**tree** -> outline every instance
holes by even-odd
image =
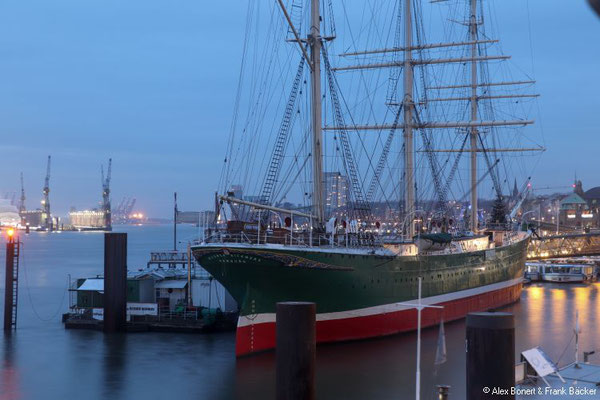
[[[506,213],[507,215],[506,205],[504,199],[501,195],[498,195],[493,204],[491,215],[491,222],[497,224],[502,224],[506,223]]]

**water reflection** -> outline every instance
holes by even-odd
[[[19,374],[15,359],[16,345],[16,338],[10,333],[4,333],[3,348],[3,354],[2,363],[0,363],[0,400],[15,400],[21,397],[20,391]]]
[[[235,334],[198,335],[146,333],[110,336],[91,331],[65,331],[60,321],[40,321],[32,310],[27,293],[31,293],[31,301],[48,316],[61,305],[67,273],[77,277],[93,276],[103,271],[102,236],[72,233],[56,235],[32,235],[27,238],[28,260],[27,271],[31,288],[20,292],[19,328],[12,338],[0,336],[0,400],[25,399],[64,399],[68,398],[111,399],[197,398],[202,399],[273,399],[275,392],[275,353],[268,353],[235,361]],[[320,346],[317,352],[317,397],[323,399],[405,399],[414,397],[416,334],[411,333],[375,340]],[[575,323],[575,311],[579,309],[581,329],[580,348],[582,352],[599,347],[596,331],[600,331],[600,308],[599,283],[588,285],[544,284],[533,284],[524,289],[521,301],[503,310],[515,313],[517,358],[520,351],[540,345],[556,362],[563,354],[561,364],[574,360],[574,344],[571,340]],[[465,398],[465,329],[464,320],[446,324],[447,360],[435,375],[434,362],[438,333],[437,327],[423,331],[422,398],[430,400],[437,384],[451,384],[451,399]],[[159,249],[170,240],[170,226],[160,227],[129,227],[129,264],[133,268],[145,264],[149,249]],[[181,227],[181,236],[185,237],[187,227]],[[600,355],[591,360],[600,363]],[[196,232],[191,226],[188,233]],[[66,252],[73,255],[65,259]]]
[[[411,398],[414,394],[416,335],[411,333],[385,338],[348,343],[319,346],[317,352],[317,397],[350,400]],[[592,349],[597,338],[594,333],[600,328],[600,321],[595,315],[600,306],[598,291],[600,284],[587,285],[535,284],[524,289],[521,301],[503,310],[515,313],[516,324],[516,355],[518,360],[521,351],[540,345],[555,361],[560,359],[562,365],[574,360],[574,344],[571,340],[575,324],[575,310],[580,309],[580,320],[583,331],[580,342],[581,352]],[[437,374],[434,363],[438,334],[437,328],[426,329],[423,333],[422,374],[422,398],[433,400],[436,384],[450,384],[452,398],[465,398],[465,355],[464,351],[465,329],[464,320],[446,324],[446,336],[448,351],[448,362],[439,367]],[[236,398],[273,398],[275,381],[275,360],[273,352],[239,360],[236,367]]]
[[[126,334],[114,333],[103,335],[103,342],[104,346],[103,353],[103,383],[102,387],[104,398],[111,399],[117,399],[122,397],[123,387],[128,383],[127,376],[127,339]]]
[[[547,301],[546,293],[543,287],[535,285],[537,286],[531,286],[525,289],[522,296],[522,301],[526,300],[525,310],[528,314],[531,328],[529,330],[529,334],[532,340],[537,343],[540,343],[544,332],[544,328],[543,319],[546,313]]]

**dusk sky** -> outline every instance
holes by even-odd
[[[64,216],[72,205],[80,209],[94,207],[100,199],[100,164],[113,157],[113,205],[125,196],[137,198],[139,209],[153,216],[165,217],[171,214],[173,190],[179,193],[180,209],[195,210],[211,207],[225,152],[237,82],[247,2],[243,1],[73,0],[8,0],[0,3],[0,119],[1,143],[0,195],[19,190],[19,172],[24,172],[28,209],[38,208],[45,172],[47,155],[52,154],[51,200],[54,213]],[[547,150],[533,174],[534,187],[569,186],[576,173],[587,188],[599,185],[598,164],[600,113],[600,22],[584,0],[489,0],[495,2],[497,24],[504,51],[513,56],[512,62],[537,79],[541,117],[536,122],[542,126]]]

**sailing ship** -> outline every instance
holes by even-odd
[[[490,81],[489,65],[510,58],[487,53],[497,41],[484,35],[481,0],[439,2],[451,24],[465,30],[466,38],[455,42],[426,43],[421,19],[423,12],[420,0],[394,1],[390,12],[394,44],[384,49],[359,50],[360,40],[352,39],[353,52],[344,52],[335,68],[329,54],[337,37],[332,19],[332,0],[278,0],[276,19],[288,29],[273,29],[274,33],[288,32],[278,39],[288,48],[288,63],[296,57],[300,59],[285,105],[281,124],[272,135],[264,125],[267,106],[247,113],[261,120],[257,125],[245,123],[240,138],[251,148],[230,144],[222,181],[222,192],[215,195],[215,223],[191,249],[198,262],[231,293],[241,307],[236,338],[236,356],[272,349],[275,345],[275,308],[278,301],[311,301],[317,304],[316,338],[318,343],[354,340],[395,334],[416,329],[417,315],[410,302],[417,298],[418,280],[422,281],[422,304],[444,306],[423,310],[423,327],[462,318],[468,313],[498,308],[519,300],[529,235],[505,218],[507,201],[502,194],[502,154],[532,154],[544,149],[538,145],[531,147],[501,147],[503,137],[517,137],[531,119],[497,119],[490,105],[499,100],[534,99],[536,95],[517,92],[534,81]],[[389,71],[386,98],[370,97],[392,122],[367,125],[356,120],[372,111],[364,102],[349,107],[340,86],[342,74],[360,73],[357,88],[374,82],[363,75],[375,71]],[[478,203],[480,190],[487,181],[496,200],[493,218],[484,217]],[[232,181],[242,175],[260,180],[260,196],[244,196]],[[463,162],[469,166],[470,176],[456,200],[450,200],[450,194],[461,190],[455,179]],[[304,209],[284,202],[293,182],[299,183]],[[452,83],[432,85],[430,71],[448,66],[441,78],[454,77]],[[447,4],[464,4],[467,18],[453,20]],[[303,136],[296,144],[296,153],[290,156],[290,134],[294,124]],[[376,133],[379,158],[373,161],[374,152],[364,150],[375,141],[361,134]],[[390,211],[385,215],[376,212],[376,194],[385,199]],[[272,157],[255,140],[266,131]],[[326,159],[338,162],[339,172],[324,172]],[[431,57],[436,52],[460,51],[460,56]],[[434,118],[438,116],[468,115],[453,122]],[[430,172],[430,182],[416,185],[424,170]],[[506,94],[492,94],[492,88],[515,88]],[[262,92],[254,92],[254,100],[267,98]],[[464,95],[431,97],[441,92]],[[247,160],[264,161],[262,169]],[[395,153],[393,145],[400,140],[401,151]],[[271,56],[267,50],[259,57],[265,61]],[[428,189],[434,200],[423,200]],[[274,74],[273,67],[266,67],[265,74]],[[329,145],[335,156],[325,154]],[[296,116],[306,110],[307,119]],[[340,186],[346,191],[341,202]],[[369,155],[359,159],[360,150]],[[365,184],[366,176],[371,176],[370,185]],[[348,58],[358,63],[345,65]],[[325,81],[328,95],[321,89]],[[517,207],[523,202],[513,198]],[[239,131],[234,122],[232,133]]]

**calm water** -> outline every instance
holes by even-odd
[[[106,336],[99,332],[64,330],[59,316],[67,310],[68,300],[66,290],[69,273],[73,278],[93,276],[103,271],[103,234],[91,233],[33,233],[23,238],[24,242],[20,281],[18,331],[10,336],[0,335],[0,399],[157,399],[161,398],[196,399],[274,399],[274,353],[269,353],[235,361],[234,354],[234,334],[199,335],[146,333]],[[388,338],[319,347],[317,354],[317,393],[319,399],[413,399],[416,337],[413,333]],[[579,310],[582,330],[581,351],[600,348],[600,338],[593,333],[600,331],[600,307],[599,284],[588,285],[533,285],[524,290],[521,302],[506,309],[515,313],[517,324],[517,352],[540,344],[555,361],[561,357],[560,364],[572,361],[574,345],[571,341],[576,310]],[[440,383],[452,385],[452,399],[464,399],[465,372],[464,341],[464,322],[446,324],[448,361],[436,372],[433,366],[438,329],[425,330],[423,336],[423,399],[433,399],[433,388]],[[167,249],[172,245],[170,226],[120,227],[129,234],[129,269],[144,266],[150,250]],[[181,227],[179,236],[183,242],[195,236],[195,227]],[[0,282],[3,297],[5,246],[2,242]]]

